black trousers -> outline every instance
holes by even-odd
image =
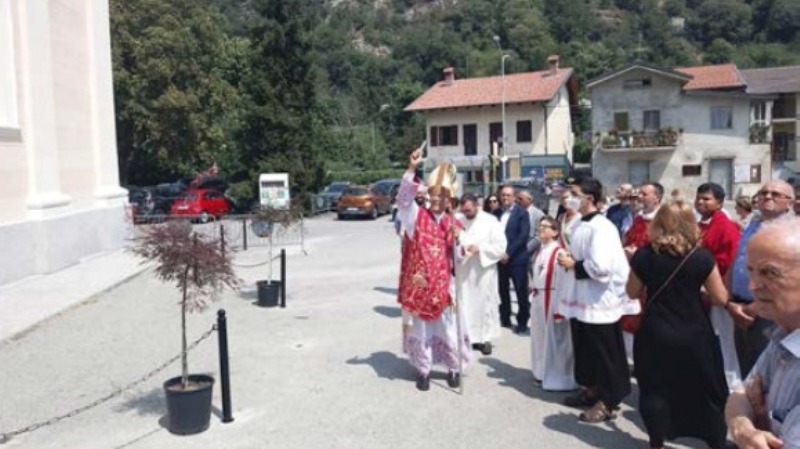
[[[575,378],[577,383],[582,386],[593,389],[604,404],[610,408],[616,407],[631,391],[630,378],[621,328],[617,322],[610,324],[592,324],[570,319],[575,359]]]
[[[529,301],[527,265],[523,264],[514,265],[498,264],[498,283],[500,299],[499,312],[501,324],[506,325],[510,325],[511,321],[510,317],[512,312],[510,294],[510,282],[513,281],[514,287],[517,297],[518,310],[517,315],[517,327],[527,327],[530,314],[530,305]]]
[[[756,317],[752,325],[747,329],[741,329],[736,326],[734,335],[735,339],[735,345],[740,367],[741,375],[743,378],[747,376],[760,355],[769,343],[769,339],[766,334],[773,324],[773,322],[760,317]]]

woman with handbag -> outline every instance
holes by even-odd
[[[705,287],[711,301],[734,314],[742,313],[741,309],[728,301],[728,295],[711,253],[698,246],[700,236],[691,205],[682,201],[673,201],[659,208],[648,230],[650,243],[638,249],[631,259],[631,270],[626,288],[629,297],[638,297],[646,288],[648,298],[634,342],[634,360],[640,392],[639,409],[648,432],[651,449],[663,448],[664,440],[686,435],[702,439],[713,449],[722,449],[726,443],[724,408],[728,392],[723,369],[720,345],[701,303],[701,288]]]

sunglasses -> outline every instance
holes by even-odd
[[[488,202],[492,203],[496,203],[499,201],[496,199],[489,199]]]

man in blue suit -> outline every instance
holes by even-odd
[[[527,270],[529,255],[527,251],[527,245],[530,233],[530,218],[528,212],[515,204],[515,192],[513,186],[504,186],[500,193],[500,202],[502,207],[495,212],[505,230],[507,245],[505,253],[498,265],[499,291],[501,302],[499,308],[500,321],[503,327],[512,327],[511,320],[510,281],[513,281],[518,303],[516,333],[521,334],[529,333],[528,324],[530,306],[528,296],[528,275]]]

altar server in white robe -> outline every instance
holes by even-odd
[[[499,334],[499,300],[497,270],[497,264],[504,254],[507,243],[503,227],[494,215],[482,211],[475,195],[468,193],[463,195],[460,201],[460,218],[464,227],[458,236],[458,244],[456,250],[456,296],[466,322],[466,330],[474,349],[478,349],[485,355],[491,354],[492,350],[491,340]]]
[[[579,388],[574,379],[574,359],[569,321],[558,313],[558,305],[562,298],[566,299],[572,294],[574,287],[574,275],[556,263],[558,255],[565,252],[557,240],[560,234],[558,221],[550,217],[543,217],[537,225],[537,233],[542,246],[532,257],[533,274],[531,281],[531,342],[532,370],[534,378],[541,383],[543,389],[549,391],[569,391]]]

